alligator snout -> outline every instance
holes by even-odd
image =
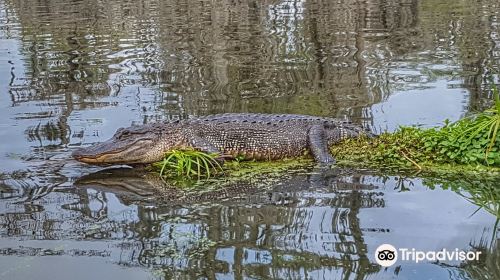
[[[110,140],[94,144],[90,146],[76,149],[72,153],[72,157],[81,162],[96,165],[125,164],[130,164],[152,162],[148,157],[148,153],[152,148],[151,142],[149,141],[143,143],[139,141],[118,141],[112,137]]]
[[[75,159],[81,162],[92,164],[98,164],[101,162],[100,159],[100,155],[98,154],[91,154],[87,148],[78,148],[72,152],[71,156]]]
[[[76,159],[78,159],[84,156],[85,154],[85,149],[83,148],[79,148],[75,150],[71,153],[71,156]]]

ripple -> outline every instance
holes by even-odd
[[[36,2],[0,0],[0,150],[0,235],[3,239],[48,242],[21,246],[15,242],[0,249],[2,256],[32,256],[43,259],[56,255],[104,259],[125,266],[144,266],[162,271],[168,263],[182,272],[165,272],[167,276],[250,278],[344,278],[351,274],[360,279],[369,274],[380,276],[366,253],[387,235],[409,243],[404,236],[429,244],[440,238],[443,243],[468,244],[469,240],[456,240],[421,219],[444,206],[410,208],[405,202],[415,199],[426,206],[436,197],[455,203],[444,191],[418,198],[419,192],[393,194],[385,184],[372,178],[362,182],[321,179],[316,183],[303,179],[287,183],[287,189],[273,192],[276,201],[267,204],[256,198],[255,203],[232,204],[227,200],[215,204],[174,207],[145,205],[110,191],[82,189],[72,186],[76,177],[99,169],[74,162],[69,155],[74,148],[104,140],[121,126],[187,118],[212,113],[241,112],[296,113],[350,118],[379,130],[392,129],[402,124],[431,126],[440,124],[444,118],[457,119],[470,109],[479,110],[491,105],[491,93],[486,85],[485,65],[498,72],[496,62],[500,56],[498,1],[365,1],[361,3],[322,1],[152,1],[148,0],[74,1],[69,5],[63,0]],[[194,254],[198,267],[190,271],[192,262],[171,258],[168,254],[202,253],[208,239],[221,242],[207,252],[222,259],[210,262]],[[476,220],[454,221],[461,213],[439,220],[453,230],[459,228],[477,239],[471,224]],[[173,232],[190,232],[195,238],[185,238],[182,244],[172,244],[166,236]],[[49,240],[71,241],[74,248],[54,249]],[[96,254],[77,245],[89,240],[97,245]],[[415,224],[423,225],[430,233],[421,232],[421,239],[414,238]],[[462,201],[452,211],[466,211],[470,205]],[[402,222],[413,221],[403,228],[386,217]],[[481,216],[478,223],[485,227],[487,219]],[[208,268],[214,273],[207,276],[202,268]],[[110,255],[100,256],[109,246]],[[231,274],[236,265],[240,275]],[[415,270],[405,266],[401,273]]]

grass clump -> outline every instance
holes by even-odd
[[[414,168],[421,169],[433,164],[456,164],[476,166],[483,166],[500,167],[500,139],[498,132],[494,142],[484,133],[474,133],[470,128],[477,125],[474,120],[466,119],[453,124],[449,124],[442,128],[422,129],[414,127],[400,127],[395,133],[384,133],[374,139],[361,138],[357,139],[349,139],[331,148],[332,154],[342,163],[349,165],[359,163],[369,167],[384,168]]]
[[[350,165],[359,165],[378,168],[395,168],[399,169],[412,168],[422,169],[440,164],[465,165],[479,167],[500,167],[500,107],[500,101],[498,89],[494,84],[492,90],[496,104],[491,108],[480,113],[462,119],[453,123],[446,121],[444,127],[438,128],[425,129],[414,127],[401,127],[394,133],[384,133],[374,139],[363,138],[359,139],[349,139],[331,148],[332,154],[338,158],[341,164]]]
[[[174,185],[183,189],[193,189],[203,188],[204,190],[217,188],[222,184],[238,181],[253,182],[258,181],[264,185],[268,184],[285,173],[302,171],[306,168],[311,167],[312,161],[303,158],[285,159],[277,161],[257,162],[253,160],[247,161],[242,157],[230,158],[233,160],[226,160],[223,167],[218,159],[222,157],[218,154],[210,154],[192,149],[185,150],[174,150],[165,154],[164,159],[151,165],[147,170],[160,174],[161,178],[170,184]],[[224,174],[223,178],[219,178],[218,174]]]
[[[161,161],[153,164],[153,168],[157,170],[162,177],[166,177],[185,176],[189,178],[197,177],[197,179],[204,178],[208,178],[223,171],[221,165],[217,160],[218,154],[210,154],[192,149],[188,149],[186,150],[173,150],[166,153],[164,159]]]

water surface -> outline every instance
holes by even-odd
[[[488,75],[497,70],[500,57],[499,2],[491,0],[469,1],[430,0],[380,1],[123,1],[34,1],[0,0],[0,271],[1,279],[82,279],[95,278],[118,279],[234,279],[382,279],[460,279],[499,278],[496,217],[455,192],[440,187],[416,176],[406,179],[389,174],[374,174],[362,172],[329,174],[312,168],[293,172],[261,189],[254,187],[218,200],[206,199],[169,203],[158,194],[147,192],[148,180],[139,178],[140,194],[98,182],[80,187],[75,180],[100,169],[74,162],[69,156],[73,149],[108,139],[119,127],[226,112],[294,113],[348,118],[375,131],[394,130],[400,125],[435,126],[489,106],[492,96],[486,85]],[[384,243],[424,250],[489,248],[480,263],[398,263],[386,270],[375,263],[373,255],[377,246]]]

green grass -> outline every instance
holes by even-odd
[[[469,168],[484,169],[500,167],[500,138],[497,133],[494,145],[490,146],[491,141],[486,134],[477,134],[472,136],[463,132],[464,124],[460,122],[442,128],[424,129],[412,127],[402,127],[393,133],[384,133],[374,139],[348,139],[337,145],[331,147],[332,154],[336,157],[340,164],[363,167],[369,167],[377,169],[428,169],[440,165],[461,165]]]
[[[197,179],[204,178],[209,178],[212,176],[223,172],[222,166],[220,164],[217,160],[218,154],[210,154],[199,151],[189,149],[187,150],[173,150],[165,154],[165,158],[161,161],[153,164],[153,168],[157,170],[162,177],[166,177],[185,176],[189,178],[197,177]]]
[[[300,158],[286,159],[275,161],[256,162],[252,160],[246,161],[240,157],[230,160],[226,160],[223,167],[216,159],[221,155],[215,154],[210,154],[190,149],[188,150],[175,150],[167,153],[162,161],[153,163],[149,170],[160,174],[161,178],[166,181],[170,185],[183,189],[197,192],[201,190],[206,191],[217,189],[222,185],[226,185],[236,182],[261,182],[263,186],[268,185],[277,180],[286,173],[296,172],[312,166],[313,162],[309,159]]]
[[[341,164],[347,165],[380,169],[408,169],[429,170],[442,168],[449,169],[453,166],[470,170],[488,170],[497,171],[500,166],[500,116],[500,100],[497,85],[491,85],[495,103],[493,107],[480,113],[469,116],[453,123],[446,121],[442,128],[435,128],[425,129],[414,127],[401,127],[394,133],[383,133],[375,139],[362,138],[358,139],[349,139],[331,148],[332,154],[337,157]]]
[[[479,114],[472,120],[468,122],[470,125],[465,132],[462,138],[471,139],[479,135],[483,135],[487,139],[489,143],[485,153],[485,158],[488,158],[490,152],[496,152],[498,157],[499,152],[498,149],[493,151],[498,140],[496,136],[499,136],[498,132],[500,127],[500,95],[499,90],[497,86],[494,82],[492,78],[490,78],[491,90],[493,94],[495,105],[491,108]]]

